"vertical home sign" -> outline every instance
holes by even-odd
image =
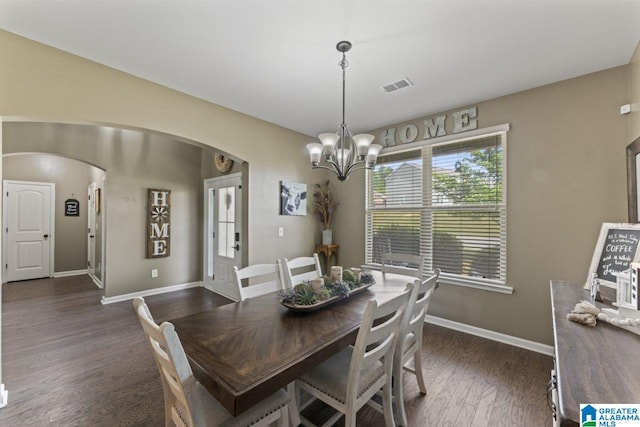
[[[147,228],[146,226],[147,233],[146,258],[153,258],[168,257],[170,254],[170,202],[171,190],[149,189],[148,191]]]

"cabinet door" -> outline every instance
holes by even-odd
[[[558,411],[559,400],[558,395],[556,373],[555,369],[551,369],[551,378],[547,386],[547,399],[548,405],[552,412],[553,427],[560,427],[560,423]]]

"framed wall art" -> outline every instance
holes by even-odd
[[[307,195],[307,185],[303,183],[297,183],[285,181],[281,181],[280,202],[281,207],[280,212],[281,215],[306,215]]]
[[[170,256],[170,236],[171,230],[170,226],[171,216],[171,190],[161,189],[148,189],[148,193],[146,239],[146,258],[158,258]]]
[[[613,288],[617,288],[617,275],[624,272],[629,269],[632,262],[638,261],[640,254],[640,224],[622,223],[603,223],[598,238],[585,285],[585,289],[590,288],[594,277],[598,284]]]
[[[65,216],[76,216],[76,217],[80,215],[80,205],[78,200],[74,198],[70,198],[65,201]]]

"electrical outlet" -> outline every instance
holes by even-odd
[[[152,269],[151,272],[151,277],[153,278],[157,278],[158,276],[158,270],[156,269]]]
[[[278,237],[283,237],[284,235],[284,227],[280,226],[278,229]]]

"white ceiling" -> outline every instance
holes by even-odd
[[[339,40],[350,40],[354,46],[348,54],[346,120],[354,133],[436,113],[534,87],[628,63],[640,38],[640,0],[366,0],[354,1],[322,0],[41,0],[0,0],[0,28],[250,115],[310,135],[336,130],[341,118],[341,73],[338,65],[341,55],[334,47]],[[414,86],[388,95],[380,87],[406,77],[413,81]]]

